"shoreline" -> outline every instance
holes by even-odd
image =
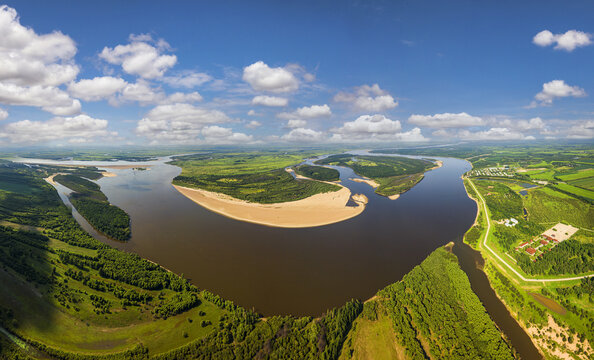
[[[303,228],[327,225],[343,221],[355,217],[364,211],[368,199],[363,194],[354,194],[352,198],[358,206],[354,207],[345,205],[351,199],[351,191],[343,186],[339,191],[317,194],[304,199],[289,202],[270,204],[251,203],[243,200],[236,199],[227,195],[204,190],[172,185],[177,191],[192,201],[208,210],[233,219],[266,226],[286,228]]]

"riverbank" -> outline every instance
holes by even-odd
[[[267,226],[289,228],[300,228],[321,226],[339,222],[355,217],[363,212],[368,199],[363,195],[359,194],[353,195],[353,201],[357,202],[357,207],[345,206],[351,197],[351,191],[343,186],[339,191],[317,194],[302,200],[273,204],[258,204],[236,199],[226,195],[203,190],[173,185],[176,190],[194,202],[209,210],[233,219]]]

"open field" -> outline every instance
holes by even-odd
[[[221,193],[240,200],[257,203],[268,204],[288,202],[304,199],[316,194],[339,191],[340,187],[336,185],[315,181],[294,179],[284,168],[301,163],[306,157],[316,155],[312,153],[278,154],[260,153],[243,153],[241,154],[213,154],[176,157],[172,164],[182,167],[182,173],[174,179],[173,184],[180,186],[205,190],[211,192]]]

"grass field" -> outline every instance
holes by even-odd
[[[594,201],[594,191],[585,189],[567,184],[560,183],[553,186],[565,192],[573,194],[590,200],[590,201]]]
[[[315,153],[272,154],[268,153],[243,153],[239,154],[220,154],[194,155],[179,157],[171,163],[182,168],[182,173],[174,179],[173,184],[226,194],[238,199],[259,203],[276,203],[300,200],[319,193],[338,191],[340,187],[336,185],[307,180],[295,180],[284,168],[301,163],[304,159],[316,155]]]

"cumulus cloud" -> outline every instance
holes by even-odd
[[[252,104],[255,105],[259,105],[273,107],[282,107],[287,105],[288,103],[288,98],[270,96],[260,95],[256,96],[252,99]]]
[[[187,89],[197,87],[214,79],[211,76],[205,73],[201,73],[192,71],[184,71],[180,73],[172,76],[166,76],[162,78],[162,81],[168,84],[169,86],[178,88],[180,87],[189,88]]]
[[[326,104],[322,105],[314,105],[307,107],[307,106],[299,108],[293,112],[286,112],[277,114],[277,118],[288,119],[311,119],[323,117],[328,117],[332,115],[330,107]]]
[[[112,136],[117,136],[117,132],[111,132],[107,130],[108,120],[96,119],[84,114],[73,117],[56,117],[47,121],[36,121],[24,120],[7,124],[0,129],[0,139],[4,139],[12,143],[34,143],[45,142],[64,139],[71,139],[77,142],[93,140],[98,137]]]
[[[1,108],[0,109],[0,121],[5,120],[9,115],[7,111]]]
[[[79,101],[71,98],[66,92],[56,87],[50,87],[37,85],[28,87],[23,87],[12,84],[0,82],[0,103],[12,105],[18,105],[40,107],[44,110],[56,115],[68,116],[80,113],[81,105]]]
[[[573,139],[590,139],[594,138],[594,120],[589,120],[585,121],[581,121],[576,124],[572,125],[567,131],[567,137]]]
[[[77,82],[74,82],[68,85],[68,91],[75,97],[88,101],[95,101],[105,99],[112,96],[123,89],[128,84],[124,79],[108,76],[96,77],[92,79],[83,79]]]
[[[345,122],[341,127],[332,129],[331,130],[334,134],[331,139],[336,142],[351,141],[369,142],[376,141],[425,141],[426,139],[422,134],[418,127],[406,132],[402,132],[402,127],[400,121],[396,120],[392,120],[382,115],[377,114],[375,115],[364,115],[359,117],[355,120],[350,122]]]
[[[494,119],[489,122],[492,124],[497,126],[494,126],[500,128],[502,127],[522,131],[541,130],[545,130],[545,123],[540,117],[536,117],[528,120],[522,119],[511,119],[507,118],[501,119]]]
[[[532,137],[528,137],[524,135],[520,132],[511,130],[507,128],[499,127],[495,127],[487,130],[472,132],[468,130],[461,130],[458,132],[457,137],[464,140],[480,140],[489,141],[512,140],[529,140],[534,138]]]
[[[253,137],[251,135],[247,135],[243,133],[234,132],[229,128],[225,128],[215,125],[211,125],[213,126],[208,126],[202,129],[201,133],[204,138],[204,142],[211,144],[215,144],[220,145],[224,144],[231,145],[235,144],[248,143],[253,141]]]
[[[299,86],[299,81],[292,72],[282,67],[271,68],[261,60],[248,66],[243,69],[243,80],[249,84],[254,90],[261,91],[267,91],[277,93],[289,92],[297,90]]]
[[[79,70],[73,59],[77,49],[73,40],[69,37],[57,31],[48,34],[38,35],[33,29],[22,26],[16,10],[6,6],[0,6],[0,103],[15,105],[34,106],[57,115],[72,115],[80,112],[80,101],[71,98],[56,86],[75,80]]]
[[[430,115],[420,115],[414,114],[409,117],[408,122],[420,126],[434,128],[455,128],[484,125],[484,121],[479,117],[472,116],[464,112],[459,113],[446,113]]]
[[[247,112],[248,117],[249,116],[254,116],[258,115],[255,110],[251,109]]]
[[[304,120],[300,119],[291,119],[290,121],[289,119],[286,126],[289,128],[302,128],[306,126],[307,124],[308,123]]]
[[[227,115],[220,111],[196,107],[190,104],[178,103],[179,104],[160,105],[149,111],[138,123],[136,129],[137,134],[153,140],[171,142],[190,142],[196,140],[197,137],[206,126],[229,122],[232,121]]]
[[[44,86],[56,86],[73,80],[79,72],[78,66],[73,62],[73,58],[77,51],[74,41],[69,37],[57,31],[47,34],[39,35],[32,29],[22,26],[16,10],[6,6],[0,6],[0,82],[23,86],[39,85]]]
[[[245,125],[245,127],[250,129],[254,129],[263,125],[259,122],[255,120],[253,120],[251,121]]]
[[[557,98],[570,97],[582,97],[586,96],[586,92],[581,88],[577,86],[571,86],[565,83],[564,80],[554,80],[544,84],[542,91],[535,95],[535,101],[533,101],[529,107],[542,106],[548,106],[552,104],[553,100]]]
[[[334,101],[349,103],[357,110],[362,111],[380,112],[394,108],[398,106],[398,102],[389,94],[380,88],[378,84],[370,85],[363,85],[359,87],[356,87],[354,92],[340,92],[334,97]]]
[[[554,34],[548,30],[543,30],[534,36],[533,43],[539,46],[544,47],[556,44],[554,49],[559,50],[564,50],[570,52],[579,47],[583,47],[592,44],[592,35],[581,31],[574,30],[570,30],[562,34]]]
[[[288,133],[282,136],[281,135],[281,140],[292,142],[318,142],[324,140],[325,136],[323,132],[317,131],[312,129],[304,128],[297,128],[292,130]]]
[[[126,45],[118,45],[113,48],[105,47],[98,56],[111,64],[117,65],[121,65],[123,70],[127,73],[149,79],[162,77],[167,70],[175,65],[178,58],[174,55],[163,54],[169,49],[169,45],[163,40],[154,41],[150,35],[143,34],[141,35],[130,35],[129,39],[130,43]]]
[[[176,92],[177,93],[170,94],[163,103],[190,103],[199,102],[203,100],[202,96],[197,92],[186,93]]]

